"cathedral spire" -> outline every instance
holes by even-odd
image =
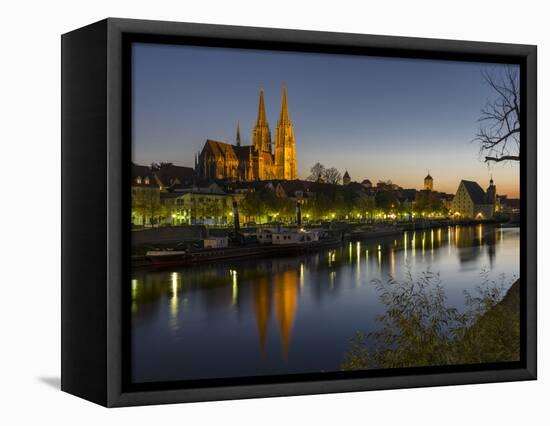
[[[276,130],[275,153],[276,179],[291,180],[296,180],[296,150],[294,136],[294,129],[289,116],[286,92],[286,85],[283,85],[281,105],[280,116]]]
[[[257,121],[253,131],[253,144],[257,152],[271,152],[271,136],[266,116],[265,108],[264,95],[263,88],[261,88],[259,101]]]
[[[239,121],[237,124],[236,140],[236,144],[237,146],[241,146],[241,141],[240,130]]]
[[[259,106],[258,110],[257,125],[262,125],[267,124],[266,114],[265,110],[264,93],[263,88],[261,88],[260,91]]]
[[[279,122],[282,123],[290,123],[290,119],[289,117],[287,100],[286,91],[286,84],[283,85],[282,94],[282,98],[280,115]]]

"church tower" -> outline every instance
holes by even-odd
[[[344,185],[348,185],[351,181],[351,178],[347,170],[346,170],[343,177],[343,183]]]
[[[269,126],[267,121],[265,109],[264,94],[263,89],[260,89],[260,94],[258,112],[257,120],[255,126],[253,130],[253,143],[254,147],[257,152],[267,152],[271,153],[271,136]]]
[[[488,188],[487,187],[486,193],[487,203],[495,205],[497,200],[496,193],[496,187],[493,180],[491,175],[490,184]]]
[[[278,179],[291,180],[296,180],[296,151],[294,135],[294,128],[289,116],[286,92],[286,86],[283,86],[281,107],[280,116],[276,130],[275,147],[275,160],[276,176]]]
[[[429,191],[433,191],[433,179],[428,171],[428,175],[424,178],[424,190]]]

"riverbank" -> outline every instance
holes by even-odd
[[[457,225],[466,226],[470,225],[499,223],[495,221],[465,220],[456,220],[446,219],[444,220],[416,220],[412,222],[375,222],[371,223],[363,222],[356,223],[330,222],[315,224],[305,224],[301,227],[306,229],[321,228],[344,233],[347,238],[358,236],[381,235],[382,231],[386,236],[404,231],[431,229]],[[184,226],[141,229],[132,231],[131,240],[133,253],[142,246],[146,246],[150,249],[153,245],[166,246],[175,245],[183,243],[191,243],[200,241],[207,236],[216,237],[227,236],[234,232],[232,227],[209,227],[202,225],[184,225]],[[295,229],[299,227],[295,225],[263,225],[241,228],[242,233],[252,233],[264,229],[272,229],[281,226],[290,229]]]
[[[516,280],[500,300],[499,287],[492,283],[486,282],[479,287],[476,294],[466,294],[467,311],[459,313],[451,307],[444,305],[445,297],[437,298],[432,292],[433,276],[428,275],[429,279],[423,282],[424,287],[418,288],[413,281],[393,284],[398,288],[386,288],[392,293],[386,298],[387,312],[381,321],[384,325],[382,330],[366,335],[359,333],[352,339],[350,350],[346,353],[342,369],[349,370],[416,367],[446,365],[463,365],[520,361],[520,280]],[[431,316],[429,321],[425,321],[426,314],[433,311],[438,313]],[[368,339],[373,338],[372,344]]]
[[[455,350],[462,353],[462,358],[469,363],[504,362],[520,361],[520,280],[518,279],[508,290],[503,298],[480,317],[465,333],[462,339],[457,342]]]
[[[230,236],[230,230],[226,228],[207,228],[202,226],[192,227],[162,228],[146,231],[135,232],[132,241],[132,267],[144,267],[153,266],[151,258],[145,254],[150,250],[163,251],[172,251],[183,254],[171,256],[170,262],[164,262],[166,266],[183,265],[195,263],[201,263],[228,258],[236,258],[250,256],[269,256],[294,253],[299,250],[291,245],[275,247],[267,244],[251,243],[243,244],[236,243],[222,249],[203,249],[203,239],[207,236]],[[382,223],[366,224],[362,223],[350,224],[333,222],[325,225],[324,229],[330,234],[330,238],[322,244],[312,244],[312,246],[325,246],[327,242],[331,245],[352,241],[370,241],[395,236],[399,236],[406,232],[430,230],[445,228],[449,226],[471,226],[481,224],[494,224],[497,222],[469,220],[432,220],[430,221],[416,221],[412,223]],[[244,235],[250,235],[259,230],[258,228],[246,228],[242,230]],[[295,226],[288,229],[296,229]]]

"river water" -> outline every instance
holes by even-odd
[[[403,233],[399,235],[343,244],[339,247],[292,257],[255,258],[227,261],[163,271],[134,271],[132,279],[132,382],[146,382],[318,372],[339,370],[352,337],[359,331],[368,333],[378,327],[376,316],[385,312],[385,306],[379,301],[374,280],[386,280],[391,276],[401,280],[409,270],[414,276],[428,270],[439,273],[450,306],[464,309],[464,289],[473,292],[482,281],[483,270],[492,279],[502,281],[509,287],[519,276],[520,228],[499,229],[491,225],[475,225]]]

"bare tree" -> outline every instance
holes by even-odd
[[[326,170],[325,166],[319,163],[316,163],[310,170],[310,174],[307,179],[307,180],[312,181],[319,181],[323,179],[324,179],[324,175]]]
[[[326,183],[335,184],[339,184],[342,179],[342,175],[341,174],[336,168],[332,167],[327,169],[326,169],[323,176]]]
[[[501,74],[484,71],[483,76],[486,82],[495,93],[495,98],[487,103],[481,111],[480,128],[473,141],[480,143],[480,154],[486,162],[520,161],[520,99],[519,74],[516,68],[506,67]]]
[[[334,184],[338,184],[341,180],[342,176],[338,170],[334,167],[327,168],[320,163],[316,163],[310,170],[310,174],[307,178],[307,180],[317,182],[322,182]]]

